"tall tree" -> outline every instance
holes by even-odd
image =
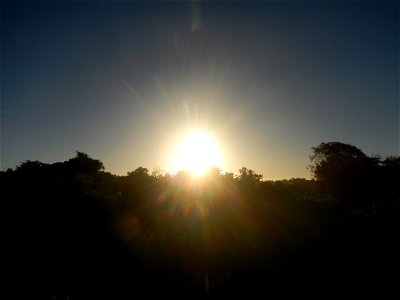
[[[78,172],[83,174],[87,174],[87,175],[96,173],[104,170],[104,166],[102,162],[101,161],[96,159],[92,159],[88,154],[82,152],[76,151],[76,156],[73,158],[68,160],[68,164],[72,169],[73,172]]]
[[[257,182],[262,180],[263,176],[262,174],[257,174],[254,170],[246,168],[247,167],[243,167],[239,169],[239,180],[247,182]]]
[[[373,188],[376,182],[377,166],[375,160],[367,156],[359,149],[355,146],[338,142],[330,142],[328,143],[322,143],[316,147],[312,147],[313,154],[310,157],[311,163],[310,168],[314,178],[315,178],[325,192],[333,196],[338,200],[344,200],[349,204],[356,204],[373,196]]]

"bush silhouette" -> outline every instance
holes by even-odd
[[[262,181],[262,176],[243,166],[237,175],[213,168],[199,180],[183,170],[174,176],[159,171],[150,173],[145,167],[140,167],[124,176],[117,176],[105,171],[101,161],[81,152],[67,161],[50,164],[33,161],[27,161],[12,169],[0,173],[2,198],[6,206],[10,240],[13,250],[10,256],[9,276],[15,289],[24,285],[31,295],[68,296],[79,298],[121,298],[139,295],[195,297],[202,296],[254,296],[262,295],[274,297],[306,296],[320,299],[322,289],[324,298],[336,298],[345,294],[350,297],[381,298],[395,297],[399,295],[395,288],[399,278],[395,271],[400,267],[398,239],[400,224],[398,179],[400,162],[399,157],[370,158],[353,146],[331,141],[312,148],[311,162],[314,179],[293,178],[289,180]]]

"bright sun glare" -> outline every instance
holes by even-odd
[[[173,163],[173,168],[174,172],[185,170],[196,176],[200,176],[207,172],[208,169],[213,166],[220,166],[221,163],[218,149],[211,135],[198,131],[197,132],[193,132],[186,136],[179,144],[176,151]]]

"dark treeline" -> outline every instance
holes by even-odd
[[[241,168],[238,175],[223,173],[215,167],[199,180],[182,171],[173,176],[156,169],[151,172],[141,166],[124,177],[105,172],[102,162],[80,152],[68,161],[50,164],[30,160],[1,173],[1,191],[8,236],[6,248],[12,250],[5,256],[7,275],[13,295],[39,295],[46,299],[116,299],[137,296],[179,296],[183,297],[228,296],[286,298],[290,296],[324,299],[351,298],[356,299],[399,299],[400,265],[399,231],[400,227],[400,157],[369,157],[353,146],[335,142],[312,147],[310,170],[314,180],[298,179],[274,181],[262,180],[262,176],[247,168]]]

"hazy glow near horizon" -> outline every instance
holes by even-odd
[[[211,135],[200,131],[193,131],[186,136],[177,146],[172,165],[172,168],[174,173],[184,170],[189,172],[196,176],[202,176],[210,167],[214,166],[221,167],[221,159],[219,150]]]
[[[307,167],[312,148],[323,142],[335,141],[354,145],[368,155],[399,155],[399,1],[360,1],[350,4],[339,1],[155,1],[2,1],[1,33],[2,41],[0,169],[14,168],[25,160],[38,160],[47,164],[68,160],[78,150],[102,161],[107,171],[122,176],[139,167],[159,168],[171,174],[185,168],[198,175],[214,164],[223,172],[238,174],[240,167],[250,168],[270,180],[311,177]],[[195,131],[202,131],[208,138],[185,138]]]

